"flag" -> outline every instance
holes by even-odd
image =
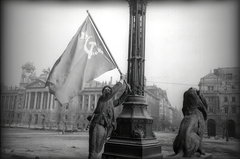
[[[106,72],[116,68],[116,66],[110,56],[100,35],[94,25],[89,16],[87,17],[74,36],[69,43],[67,47],[63,53],[55,63],[49,74],[46,84],[49,88],[49,92],[54,95],[61,104],[65,104],[69,102],[72,98],[78,95],[83,90],[86,83],[87,82],[96,78]]]

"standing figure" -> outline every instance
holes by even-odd
[[[63,116],[63,120],[62,121],[63,125],[62,130],[62,134],[65,134],[65,130],[67,129],[66,118],[67,117]]]
[[[45,127],[45,115],[42,114],[41,116],[42,118],[42,128],[44,131]]]
[[[97,104],[97,106],[91,117],[91,115],[86,118],[90,121],[91,120],[89,132],[89,154],[88,158],[91,159],[96,158],[97,154],[100,153],[106,140],[110,137],[112,131],[116,129],[116,120],[114,116],[114,107],[116,107],[120,105],[124,102],[130,91],[130,86],[127,84],[125,91],[123,93],[118,99],[114,100],[112,99],[115,95],[120,89],[123,85],[123,80],[124,82],[123,76],[120,76],[120,81],[116,83],[113,87],[108,86],[108,85],[103,87],[102,90],[102,94],[99,98]]]

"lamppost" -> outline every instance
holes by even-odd
[[[149,0],[127,0],[129,4],[130,9],[129,30],[128,68],[127,77],[127,81],[130,85],[132,89],[132,93],[128,97],[123,105],[123,109],[121,113],[117,119],[117,128],[115,132],[111,137],[105,145],[104,151],[102,155],[102,159],[125,159],[129,158],[134,159],[145,158],[143,159],[154,158],[160,159],[162,158],[160,141],[159,143],[156,138],[152,130],[153,120],[149,115],[147,111],[147,103],[144,96],[144,90],[145,82],[144,78],[145,58],[145,34],[146,12],[147,2],[148,4]]]

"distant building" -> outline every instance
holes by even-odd
[[[157,109],[152,110],[151,113],[148,113],[157,121],[159,121],[153,124],[153,128],[155,125],[155,129],[160,130],[171,130],[173,126],[173,108],[170,103],[168,99],[166,91],[161,89],[154,85],[152,86],[147,86],[145,87],[147,91],[151,92],[155,97],[157,99],[153,100],[157,103],[154,105],[158,105]]]
[[[92,114],[97,105],[97,101],[101,94],[102,87],[108,84],[109,85],[113,86],[112,79],[108,82],[100,82],[94,81],[88,82],[80,95],[70,100],[68,105],[61,105],[49,91],[45,85],[50,69],[42,71],[44,72],[38,78],[35,73],[35,68],[33,64],[28,62],[22,66],[22,72],[19,87],[7,87],[2,84],[1,87],[1,125],[44,129],[52,129],[61,130],[66,122],[66,130],[85,130],[88,123],[87,116]],[[145,86],[145,97],[148,104],[148,113],[154,119],[153,129],[154,131],[161,130],[170,129],[172,125],[172,108],[170,103],[168,100],[166,92],[155,86]],[[120,114],[122,110],[122,105],[115,108],[116,117]],[[115,99],[119,97],[124,90],[120,90],[115,96]]]
[[[240,110],[240,78],[239,74],[240,68],[238,67],[228,67],[226,68],[220,68],[214,69],[213,73],[211,72],[205,76],[201,78],[199,84],[199,88],[206,98],[209,107],[208,112],[207,126],[206,131],[209,136],[217,136],[215,135],[226,136],[226,130],[228,130],[229,137],[240,137],[240,124],[239,120]]]

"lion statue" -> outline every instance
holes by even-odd
[[[196,155],[199,157],[201,155],[205,155],[205,153],[203,149],[202,148],[202,140],[204,132],[205,124],[205,122],[207,118],[207,112],[208,106],[206,102],[206,100],[201,92],[194,88],[190,88],[184,93],[183,98],[183,106],[182,110],[184,117],[182,121],[181,122],[179,131],[173,143],[173,149],[175,153],[174,156],[183,157],[190,157]]]

